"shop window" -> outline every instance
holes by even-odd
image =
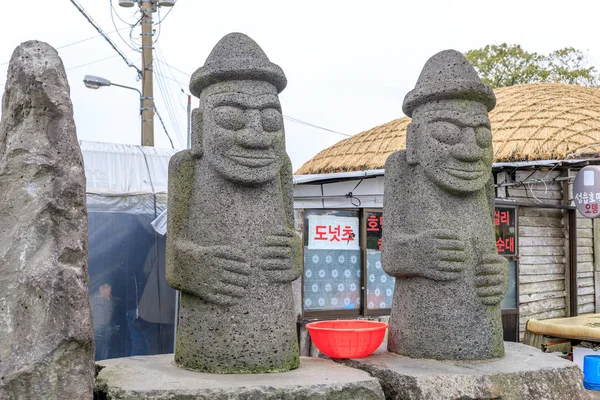
[[[495,207],[494,217],[494,221],[496,237],[496,245],[498,254],[505,256],[509,262],[509,283],[507,291],[501,304],[503,326],[504,336],[504,340],[517,342],[519,337],[518,308],[518,278],[517,249],[517,208],[513,206],[503,206],[499,205]]]
[[[304,270],[303,301],[305,314],[328,312],[341,315],[359,315],[361,306],[362,268],[362,262],[360,242],[360,216],[359,211],[333,210],[306,210],[304,217]]]
[[[395,279],[384,272],[381,263],[382,210],[304,210],[304,255],[303,304],[305,316],[335,316],[388,315],[390,311]]]
[[[501,309],[504,310],[517,309],[517,263],[513,260],[509,260],[509,283],[507,291],[501,304]]]
[[[395,278],[385,273],[382,267],[381,260],[382,233],[383,223],[383,214],[381,210],[364,210],[364,217],[366,244],[366,272],[365,276],[366,298],[365,305],[367,314],[374,315],[389,314],[392,302],[395,282]]]
[[[384,272],[381,262],[381,251],[383,227],[383,213],[381,209],[343,210],[304,210],[304,257],[303,300],[304,316],[309,317],[332,317],[389,315],[393,298],[395,279]],[[497,206],[494,213],[494,220],[496,231],[496,244],[499,254],[509,258],[509,287],[501,304],[506,340],[516,340],[518,325],[518,282],[516,212],[516,207]]]

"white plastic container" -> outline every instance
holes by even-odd
[[[584,358],[587,355],[600,355],[600,351],[596,351],[596,350],[584,347],[578,346],[573,346],[573,362],[577,364],[583,372]]]

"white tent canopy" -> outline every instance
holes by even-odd
[[[105,196],[166,193],[168,181],[168,166],[171,156],[177,152],[176,150],[134,145],[119,144],[85,141],[80,141],[80,146],[83,154],[87,184],[86,193],[91,194],[96,194]]]

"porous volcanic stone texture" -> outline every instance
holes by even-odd
[[[386,163],[384,210],[386,225],[383,235],[382,265],[387,274],[397,277],[389,328],[388,350],[394,353],[419,358],[469,360],[497,358],[504,354],[500,304],[508,284],[508,266],[505,258],[497,254],[493,219],[494,201],[492,174],[492,142],[487,110],[496,102],[490,89],[481,83],[470,63],[459,52],[448,50],[433,56],[426,64],[414,90],[407,95],[405,104],[413,119],[407,130],[407,149],[391,154]]]
[[[169,165],[169,203],[166,276],[169,284],[182,292],[176,343],[175,361],[181,367],[202,372],[219,373],[254,373],[287,371],[298,367],[299,354],[292,284],[302,274],[301,241],[294,228],[291,163],[285,151],[284,125],[277,93],[285,86],[285,77],[279,67],[271,63],[257,44],[244,34],[226,35],[215,47],[205,63],[192,77],[191,91],[200,98],[199,107],[194,112],[192,148],[174,155]]]
[[[45,42],[29,41],[17,47],[10,62],[4,96],[0,129],[0,399],[92,399],[94,372],[93,330],[88,290],[87,257],[87,223],[84,168],[76,133],[66,74],[57,52]]]
[[[378,381],[365,372],[338,364],[327,360],[302,356],[299,369],[282,373],[225,375],[208,374],[184,370],[173,365],[173,354],[156,356],[134,357],[99,361],[98,365],[102,368],[97,377],[95,390],[100,398],[115,400],[174,400],[297,400],[377,400],[384,399],[383,393]]]
[[[443,361],[419,359],[413,359],[388,353],[375,354],[366,358],[339,361],[346,365],[361,369],[378,378],[384,391],[386,400],[485,400],[489,399],[510,400],[591,400],[594,393],[583,389],[583,377],[581,371],[577,365],[554,354],[543,353],[538,349],[518,343],[505,342],[506,355],[503,359],[482,361]]]

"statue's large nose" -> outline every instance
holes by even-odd
[[[480,148],[476,142],[476,138],[475,131],[473,127],[466,127],[461,130],[462,138],[461,142],[453,146],[452,145],[451,153],[456,159],[467,162],[473,162],[481,160],[484,156],[484,149]]]
[[[260,110],[248,109],[246,112],[248,121],[245,127],[237,132],[237,141],[240,146],[248,148],[259,149],[267,149],[271,147],[272,143],[272,139],[268,133],[264,131],[262,124]]]

